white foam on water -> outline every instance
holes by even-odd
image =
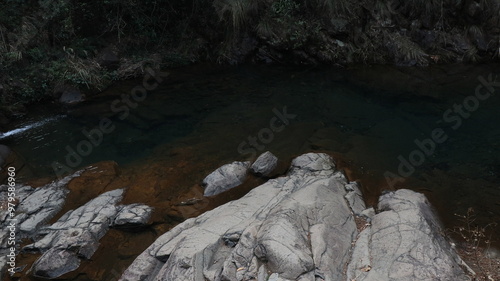
[[[59,115],[54,117],[50,117],[40,121],[30,123],[19,128],[15,129],[2,133],[0,133],[0,139],[4,139],[9,137],[11,136],[18,135],[29,130],[40,127],[52,121],[65,117],[65,115]]]

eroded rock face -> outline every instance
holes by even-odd
[[[268,280],[282,281],[293,280],[468,280],[462,267],[466,267],[442,235],[440,224],[424,196],[408,190],[387,193],[380,197],[377,214],[373,208],[366,209],[358,183],[348,182],[343,173],[337,170],[331,157],[325,154],[308,153],[294,159],[286,176],[270,180],[252,190],[242,198],[228,203],[182,223],[158,238],[151,246],[139,255],[121,277],[121,281],[148,280],[209,280],[213,281]],[[22,250],[39,252],[43,255],[32,266],[31,273],[38,277],[54,279],[77,269],[83,259],[91,259],[99,246],[99,241],[110,227],[147,224],[153,209],[143,204],[119,205],[124,191],[118,188],[104,193],[76,209],[69,211],[50,227],[43,224],[63,205],[69,178],[35,189],[28,186],[19,186],[17,191],[19,202],[16,214],[22,227],[20,234],[36,241]],[[372,224],[358,234],[354,216],[365,216]],[[7,217],[3,211],[1,217],[3,225]],[[5,255],[1,255],[0,264],[4,265]],[[0,237],[5,240],[8,234],[1,232]],[[0,187],[0,193],[5,191],[5,187]]]
[[[380,212],[372,217],[371,226],[362,231],[356,243],[348,270],[348,280],[438,280],[469,280],[462,268],[464,263],[452,248],[442,235],[442,228],[424,195],[408,190],[402,189],[395,192],[386,193],[380,197],[378,207]]]
[[[265,281],[269,277],[268,271],[280,273],[281,277],[293,279],[318,276],[322,276],[327,280],[342,280],[342,265],[347,262],[352,241],[357,233],[352,213],[344,197],[347,181],[341,172],[336,171],[334,163],[328,155],[311,153],[295,158],[288,176],[274,179],[254,189],[241,199],[227,203],[196,218],[187,220],[163,235],[136,259],[119,280],[250,280],[255,277]]]
[[[203,180],[202,185],[205,187],[204,196],[213,196],[228,190],[242,184],[246,177],[250,162],[233,162],[233,163],[224,165],[219,168],[210,174]]]
[[[134,261],[121,277],[120,281],[159,280],[209,280],[213,281],[272,280],[375,280],[466,280],[466,273],[461,269],[462,262],[439,231],[440,225],[423,195],[407,190],[388,193],[381,197],[379,207],[380,213],[376,214],[373,208],[366,209],[359,187],[355,182],[349,183],[341,172],[335,170],[335,166],[329,155],[308,153],[293,160],[287,176],[270,180],[264,184],[255,188],[242,198],[228,203],[194,218],[187,220],[160,237]],[[354,219],[357,215],[367,217],[373,223],[358,235]]]

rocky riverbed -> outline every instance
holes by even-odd
[[[384,193],[375,208],[366,208],[359,186],[356,182],[350,182],[328,154],[309,153],[295,158],[284,176],[267,179],[239,199],[231,201],[183,222],[159,236],[143,252],[133,256],[134,261],[121,272],[115,272],[115,276],[121,280],[403,280],[467,280],[473,273],[458,255],[443,233],[443,228],[424,195],[405,189]],[[90,193],[96,196],[68,211],[68,199],[79,191],[74,188],[77,181],[93,184],[93,174],[102,174],[111,165],[104,163],[81,171],[62,179],[36,188],[26,185],[18,186],[17,216],[19,224],[18,239],[23,241],[20,256],[34,256],[29,263],[21,258],[15,270],[22,281],[32,276],[54,279],[68,279],[83,280],[70,272],[84,271],[89,259],[98,259],[100,242],[110,236],[111,231],[126,231],[131,228],[144,233],[164,210],[141,204],[128,204],[126,198],[130,188],[108,183],[105,188]],[[219,180],[211,182],[225,187],[238,184],[239,177],[223,166],[215,172]],[[272,167],[275,159],[267,154],[253,165],[233,163],[238,169],[242,168],[245,173],[258,170],[256,165]],[[209,199],[200,194],[192,200],[184,200],[178,205],[188,205]],[[113,278],[91,277],[87,274],[86,280],[117,280]],[[2,210],[2,230],[6,229],[6,212]],[[8,232],[2,232],[2,241],[7,239]],[[2,257],[8,249],[2,248]]]

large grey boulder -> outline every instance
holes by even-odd
[[[331,157],[325,154],[308,153],[294,159],[286,176],[270,180],[264,184],[255,188],[242,198],[228,203],[182,223],[160,237],[134,261],[121,277],[120,281],[173,280],[233,281],[254,280],[263,281],[358,280],[382,281],[393,280],[467,280],[464,264],[442,235],[440,225],[429,204],[423,195],[407,190],[401,190],[383,195],[378,206],[379,213],[375,214],[373,208],[366,209],[357,183],[349,183],[341,172],[337,171]],[[358,234],[354,221],[356,214],[370,218],[372,225]]]
[[[402,189],[395,192],[389,192],[380,197],[378,207],[380,213],[371,218],[371,226],[362,231],[356,243],[347,273],[347,279],[360,281],[367,280],[393,281],[408,280],[470,280],[462,268],[466,266],[442,234],[443,229],[441,225],[424,195],[408,190]]]
[[[270,180],[264,184],[255,188],[242,198],[228,203],[205,213],[196,218],[188,219],[160,237],[134,261],[121,277],[121,281],[144,280],[248,280],[273,278],[273,280],[314,280],[315,276],[328,280],[343,280],[342,269],[348,260],[352,242],[357,233],[352,213],[345,199],[347,181],[341,172],[335,170],[333,160],[328,155],[311,153],[295,158],[288,176]]]
[[[271,152],[267,151],[259,156],[250,168],[250,171],[255,174],[259,176],[267,176],[271,174],[274,170],[276,167],[278,162],[278,158],[273,154]]]
[[[205,187],[204,196],[213,196],[228,190],[242,184],[246,177],[250,162],[234,162],[222,166],[210,174],[203,180],[202,185]]]
[[[256,236],[256,245],[254,249],[254,255],[261,261],[265,261],[269,270],[280,273],[281,277],[294,280],[309,272],[313,271],[315,276],[319,276],[328,280],[341,280],[343,266],[347,261],[352,242],[357,232],[353,217],[348,206],[343,198],[343,183],[335,179],[326,179],[309,183],[306,187],[296,191],[290,197],[285,199],[271,211],[263,222]]]

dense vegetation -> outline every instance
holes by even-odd
[[[312,64],[390,63],[409,66],[441,63],[490,61],[499,59],[500,45],[500,0],[220,0],[3,0],[0,4],[0,75],[1,109],[6,114],[19,111],[23,104],[57,96],[67,84],[89,93],[97,93],[115,80],[125,79],[140,75],[145,65],[169,67],[202,61],[233,64],[242,62]]]

